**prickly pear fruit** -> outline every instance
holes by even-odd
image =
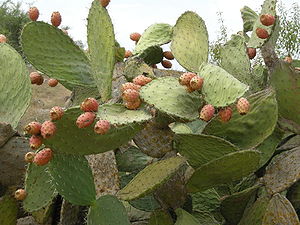
[[[222,109],[219,111],[219,117],[222,122],[227,122],[231,119],[232,115],[232,111],[231,107],[227,107]]]
[[[41,135],[46,139],[50,138],[55,134],[56,130],[56,125],[51,121],[46,121],[42,124],[41,131]]]
[[[127,83],[122,84],[121,89],[122,94],[124,91],[128,89],[132,89],[138,91],[140,90],[141,86],[139,85],[137,85],[131,82],[127,82]]]
[[[162,60],[161,64],[162,64],[163,67],[168,69],[172,67],[172,63],[170,61],[166,60]]]
[[[269,36],[269,35],[267,31],[268,30],[266,30],[262,28],[257,28],[256,30],[256,34],[259,38],[263,39],[267,39]]]
[[[44,149],[40,151],[37,153],[36,154],[34,158],[33,163],[34,163],[39,166],[41,166],[45,165],[52,159],[53,153],[51,149],[49,148],[44,148]]]
[[[50,117],[52,121],[58,120],[61,119],[64,114],[64,110],[60,107],[58,106],[53,107],[50,111]]]
[[[141,103],[141,100],[139,99],[135,100],[137,101],[131,102],[126,102],[125,105],[126,108],[132,110],[134,110],[140,107]]]
[[[130,50],[126,50],[125,55],[124,57],[127,58],[131,57],[133,55],[131,51]]]
[[[179,78],[179,83],[182,85],[189,85],[191,80],[195,75],[196,77],[196,74],[191,72],[185,72],[187,73],[183,73]]]
[[[31,152],[29,152],[25,154],[24,159],[27,163],[32,163],[36,154],[37,153]]]
[[[195,91],[189,84],[185,86],[187,87],[186,88],[187,92],[191,93],[191,92]]]
[[[37,135],[32,135],[29,140],[29,144],[31,149],[36,150],[41,146],[43,142],[43,138],[41,136]]]
[[[61,16],[59,12],[53,12],[51,16],[51,22],[53,26],[57,27],[61,24],[62,18],[61,20]]]
[[[22,201],[26,198],[27,194],[25,190],[23,189],[19,189],[17,190],[16,190],[14,195],[15,199]]]
[[[264,14],[260,16],[260,21],[263,25],[268,26],[270,26],[274,24],[275,22],[275,17],[272,15],[268,14]]]
[[[205,120],[203,121],[207,121],[211,120],[211,119],[214,115],[215,110],[213,106],[210,104],[205,105],[201,110],[200,113],[200,119]]]
[[[24,128],[25,133],[27,134],[36,135],[40,134],[41,126],[42,126],[39,122],[33,121],[34,122],[30,122],[28,125],[27,124]]]
[[[82,114],[77,118],[76,124],[78,128],[84,128],[89,126],[94,122],[95,118],[96,117],[94,113],[90,112],[86,112]]]
[[[256,49],[254,48],[247,48],[247,52],[249,59],[253,59],[256,55]]]
[[[36,21],[38,19],[39,15],[39,10],[35,7],[31,7],[28,12],[28,14],[29,18],[33,21]]]
[[[0,35],[0,43],[6,43],[7,39],[5,35],[1,34]]]
[[[291,61],[293,61],[291,56],[286,56],[284,60],[286,62],[290,64],[293,62]]]
[[[110,128],[110,122],[106,120],[99,120],[95,125],[94,129],[95,133],[102,135],[106,134]]]
[[[190,85],[189,86],[194,90],[200,90],[202,87],[204,79],[203,78],[198,76],[194,76],[190,81]]]
[[[236,106],[239,113],[239,114],[244,115],[248,113],[250,108],[250,104],[247,99],[242,97],[242,98],[239,99]]]
[[[48,84],[50,87],[54,87],[57,86],[58,82],[58,80],[54,79],[53,80],[52,78],[48,80]]]
[[[166,59],[170,60],[173,60],[174,58],[174,56],[171,51],[165,51],[164,53],[163,51],[163,55]]]
[[[40,85],[42,84],[44,79],[43,79],[42,75],[41,75],[37,72],[31,72],[30,75],[31,84],[36,84]]]
[[[97,112],[98,110],[99,105],[98,101],[94,98],[89,97],[89,98],[86,99],[81,103],[80,108],[82,111],[87,112]]]
[[[137,85],[143,86],[152,81],[152,79],[143,75],[140,75],[138,76],[133,79],[133,83]]]
[[[130,34],[130,38],[133,42],[134,41],[138,42],[141,36],[142,35],[136,32]]]
[[[139,97],[139,92],[133,89],[128,89],[124,91],[122,95],[123,100],[130,102],[132,102],[136,101]]]
[[[102,7],[106,8],[110,2],[110,0],[100,0],[100,2],[102,6]]]

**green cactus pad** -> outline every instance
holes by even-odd
[[[126,51],[124,47],[116,47],[115,45],[115,62],[123,62],[124,60],[125,55]]]
[[[248,47],[255,48],[259,48],[269,39],[262,39],[257,36],[255,31],[256,31],[257,28],[262,28],[266,30],[269,34],[270,36],[273,31],[274,25],[269,26],[265,26],[261,24],[260,20],[260,16],[264,14],[269,14],[275,16],[276,14],[276,4],[277,0],[265,0],[262,6],[262,8],[261,12],[257,18],[253,26],[253,29],[252,34],[248,43]]]
[[[173,35],[171,45],[171,49],[174,56],[181,66],[182,66],[189,71],[197,72],[200,66],[203,62],[206,63],[208,59],[208,47],[209,49],[208,40],[208,34],[205,23],[201,17],[195,13],[190,11],[187,11],[180,16],[177,21],[173,29]]]
[[[175,225],[200,225],[199,221],[193,216],[184,210],[180,208],[179,208],[175,210],[177,217],[177,219]]]
[[[289,64],[282,62],[280,62],[276,67],[271,77],[271,85],[275,88],[276,92],[276,97],[278,102],[278,106],[279,114],[286,119],[294,121],[300,125],[300,109],[294,106],[299,103],[300,89],[300,83],[299,76]]]
[[[38,166],[34,164],[29,164],[27,170],[25,181],[25,189],[27,193],[27,195],[24,201],[23,202],[23,207],[27,212],[31,212],[39,210],[46,206],[52,201],[56,194],[55,188],[53,184],[52,183],[52,179],[50,175],[47,170],[48,170],[48,166],[47,165],[43,166]]]
[[[175,134],[175,149],[182,155],[187,158],[187,160],[193,168],[197,168],[213,160],[220,158],[229,153],[235,152],[235,151],[239,150],[238,148],[229,142],[221,138],[213,136],[200,134]]]
[[[115,196],[107,195],[101,197],[90,207],[89,212],[87,218],[87,225],[130,225],[129,219],[128,219],[125,207],[123,205]]]
[[[154,198],[153,194],[149,194],[144,197],[130,201],[129,200],[130,205],[137,209],[148,212],[152,212],[152,211],[157,209],[161,207],[157,200]]]
[[[300,179],[300,163],[299,165],[300,157],[300,147],[299,147],[292,150],[284,152],[277,156],[273,158],[271,162],[266,169],[266,173],[265,174],[264,179],[266,186],[267,191],[271,194],[282,192],[288,188],[298,180]]]
[[[91,73],[89,61],[85,54],[73,41],[69,36],[64,34],[61,30],[53,26],[43,22],[29,22],[23,29],[21,37],[21,42],[23,50],[29,62],[38,70],[57,80],[67,88],[71,90],[77,86],[95,86]]]
[[[285,197],[280,194],[275,194],[271,199],[268,206],[265,214],[263,220],[263,225],[275,225],[279,224],[290,225],[300,225],[300,222],[296,212],[291,203]]]
[[[115,149],[121,145],[127,143],[136,133],[142,129],[142,126],[138,124],[129,124],[125,126],[116,127],[112,127],[107,134],[103,135],[96,134],[93,129],[95,123],[89,127],[80,129],[76,126],[76,122],[77,118],[82,112],[78,107],[74,107],[67,110],[61,120],[58,120],[56,123],[57,131],[55,135],[49,139],[44,140],[45,145],[50,147],[53,151],[71,154],[84,155],[100,153]]]
[[[197,168],[190,179],[187,184],[188,190],[191,192],[196,192],[203,191],[215,186],[237,180],[255,171],[259,167],[260,154],[258,151],[252,150],[245,150],[227,154],[227,155],[212,161]]]
[[[221,64],[220,62],[221,67],[231,74],[237,79],[242,82],[248,85],[254,85],[250,70],[250,60],[247,54],[247,50],[244,37],[240,35],[234,34],[231,38],[220,50],[220,56]]]
[[[268,89],[263,91],[255,93],[247,98],[250,104],[250,110],[247,114],[242,116],[237,112],[236,108],[234,108],[231,120],[226,123],[222,123],[218,118],[213,119],[204,129],[203,133],[221,137],[224,138],[242,149],[246,149],[254,147],[258,145],[265,140],[268,136],[272,134],[277,122],[278,112],[277,102],[275,98],[275,93],[270,89]],[[245,134],[247,134],[247,138],[245,138]]]
[[[171,41],[172,35],[172,26],[168,24],[162,23],[158,23],[152,25],[145,30],[138,42],[133,52],[134,56],[141,53],[148,49],[149,47],[158,46],[165,44]]]
[[[54,202],[49,202],[46,206],[37,211],[31,212],[31,214],[37,223],[42,224],[46,224],[47,222],[52,220],[52,218],[54,210],[55,204],[52,203]]]
[[[0,44],[0,59],[1,63],[0,68],[0,89],[2,94],[0,96],[1,107],[0,110],[0,122],[4,122],[10,124],[14,128],[16,128],[18,124],[20,119],[25,112],[29,105],[31,97],[31,85],[28,73],[27,68],[22,58],[17,51],[7,44],[3,43],[5,44]]]
[[[140,172],[121,190],[117,194],[120,199],[125,200],[133,200],[144,196],[153,191],[161,185],[165,183],[173,174],[185,164],[185,159],[181,157],[173,157],[168,159],[159,161],[149,165]]]
[[[292,204],[295,209],[298,210],[300,209],[300,181],[297,182],[289,188],[287,193],[286,196],[288,199]]]
[[[17,201],[10,195],[8,194],[1,197],[0,198],[0,224],[3,225],[16,225],[17,223],[18,206]]]
[[[216,190],[213,188],[212,188],[205,191],[191,194],[192,198],[193,207],[193,211],[204,212],[212,212],[216,210],[220,207],[220,197]]]
[[[154,210],[150,217],[148,225],[172,225],[174,224],[171,216],[168,212],[161,210],[156,210],[155,212]]]
[[[111,124],[118,125],[126,125],[134,123],[142,123],[148,121],[152,118],[151,114],[149,112],[142,108],[137,110],[128,110],[124,105],[120,104],[103,104],[105,105],[100,105],[98,113],[98,118],[108,120]]]
[[[206,212],[202,212],[194,211],[192,215],[199,221],[201,225],[220,225],[220,222],[216,220],[212,213]],[[224,219],[220,217],[221,221],[222,220]]]
[[[91,97],[98,99],[100,98],[100,95],[98,90],[97,87],[74,87],[72,94],[75,96],[72,99],[72,106],[77,106],[81,104],[86,98]]]
[[[221,203],[220,210],[223,216],[229,224],[238,224],[238,223],[242,217],[245,209],[250,199],[255,196],[256,192],[259,187],[260,186],[256,185],[237,193],[235,193],[231,195],[224,198]]]
[[[88,24],[87,28],[88,32],[88,43],[91,62],[91,67],[93,76],[95,80],[97,86],[101,95],[102,101],[107,101],[111,97],[112,85],[112,80],[115,61],[115,39],[113,26],[109,15],[106,9],[102,7],[99,0],[94,0],[90,9],[88,19]]]
[[[221,107],[229,105],[235,102],[239,98],[241,97],[248,91],[249,87],[243,83],[242,83],[230,74],[220,67],[212,64],[205,64],[200,70],[199,75],[203,77],[204,81],[202,89],[202,92],[204,96],[205,101],[209,104],[211,104],[216,107]]]
[[[246,209],[242,218],[238,225],[264,225],[262,222],[264,216],[270,200],[268,197],[260,197],[262,198],[258,198],[253,205]]]
[[[177,134],[192,134],[193,132],[191,128],[187,125],[185,123],[175,122],[176,123],[171,123],[169,126],[172,131]]]
[[[170,77],[163,77],[152,81],[141,89],[140,94],[141,98],[148,104],[153,106],[164,113],[169,114],[167,115],[172,116],[187,120],[194,120],[198,118],[198,110],[202,103],[201,99],[199,94],[195,93],[188,93],[183,86],[181,86],[176,78]]]
[[[257,13],[249,7],[247,6],[245,6],[240,10],[243,21],[243,30],[245,33],[253,30],[253,26],[256,21],[258,17]]]
[[[96,199],[96,194],[93,176],[91,168],[89,166],[88,162],[84,156],[80,156],[63,154],[54,154],[54,155],[50,163],[49,169],[52,177],[53,177],[53,182],[56,188],[60,195],[61,195],[72,204],[85,206],[86,205],[91,205]]]
[[[137,57],[135,57],[128,59],[125,63],[124,74],[126,78],[128,81],[132,81],[135,77],[142,74],[148,77],[154,78],[155,77],[154,75],[153,68],[148,65],[141,59]]]
[[[145,63],[149,65],[153,65],[159,63],[163,60],[163,49],[161,47],[157,46],[153,46],[148,48],[138,55],[136,56],[139,57],[145,62]]]

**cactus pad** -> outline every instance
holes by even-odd
[[[114,196],[108,195],[106,195],[101,197],[90,207],[89,212],[87,218],[87,225],[130,225],[125,208],[121,202]]]
[[[5,44],[0,44],[0,59],[1,63],[0,68],[0,87],[1,91],[0,100],[1,104],[0,113],[0,122],[4,122],[10,124],[14,128],[16,128],[18,124],[20,119],[25,112],[30,103],[31,93],[31,85],[28,73],[27,68],[22,58],[17,51],[7,44],[3,43]]]
[[[141,89],[140,94],[141,97],[147,104],[152,105],[159,110],[171,116],[172,116],[187,120],[195,120],[198,116],[198,109],[201,104],[201,102],[199,94],[193,93],[188,93],[183,86],[181,86],[176,78],[168,77],[163,77],[152,81]]]
[[[18,206],[17,202],[13,197],[8,194],[1,197],[0,198],[0,224],[3,225],[16,225],[17,223]]]
[[[273,158],[271,162],[266,169],[266,173],[264,179],[266,186],[267,191],[271,194],[279,193],[285,190],[298,180],[300,179],[300,167],[299,163],[300,159],[300,149],[299,147],[292,150],[284,152],[277,156]]]
[[[26,175],[25,182],[25,189],[27,193],[27,195],[24,201],[23,202],[23,208],[28,212],[32,212],[41,209],[46,206],[52,201],[56,194],[55,188],[53,184],[52,183],[52,179],[50,175],[47,170],[48,170],[48,166],[38,166],[34,164],[29,164]]]
[[[220,197],[217,191],[213,188],[212,188],[205,191],[191,194],[192,198],[193,207],[193,211],[204,212],[212,212],[216,210],[220,207]]]
[[[213,136],[200,134],[175,134],[175,147],[178,152],[186,158],[189,163],[193,168],[197,168],[211,161],[224,156],[225,155],[239,150],[238,148],[229,142],[221,138]]]
[[[117,194],[120,199],[125,200],[133,200],[144,196],[153,191],[161,185],[165,183],[171,176],[185,164],[185,159],[181,157],[174,157],[168,159],[159,161],[149,165],[140,172],[121,190]]]
[[[243,20],[243,30],[245,33],[253,30],[253,26],[256,21],[258,17],[257,13],[250,8],[251,7],[245,6],[239,11],[241,11],[241,15]]]
[[[137,56],[144,60],[143,61],[149,65],[153,65],[159,63],[163,60],[163,49],[161,47],[157,46],[153,46],[148,48],[138,55]]]
[[[175,210],[177,217],[177,219],[175,225],[200,225],[199,221],[193,216],[184,210],[180,208],[179,208]]]
[[[230,74],[220,67],[210,64],[205,64],[200,70],[199,75],[203,77],[204,81],[202,89],[202,92],[204,96],[205,101],[209,104],[211,104],[216,107],[221,107],[229,105],[235,102],[239,98],[243,96],[249,88],[248,86],[238,80]]]
[[[268,89],[263,91],[255,93],[247,98],[250,104],[250,110],[247,114],[242,116],[238,114],[236,108],[234,108],[231,120],[226,123],[223,123],[218,120],[218,118],[213,119],[204,129],[203,133],[209,134],[225,138],[242,149],[246,149],[251,148],[256,146],[262,142],[270,135],[271,135],[276,125],[278,115],[277,102],[275,98],[275,93],[270,89]],[[245,138],[244,134],[247,134],[247,138]]]
[[[193,132],[191,128],[187,125],[185,123],[175,122],[176,123],[171,123],[169,126],[172,131],[177,134],[192,134]]]
[[[155,212],[154,210],[150,217],[148,225],[172,225],[174,224],[171,216],[168,212],[161,210],[156,210]]]
[[[173,35],[171,45],[171,50],[179,64],[189,71],[197,72],[200,66],[203,62],[206,63],[208,59],[208,47],[209,49],[208,40],[208,34],[205,23],[201,17],[195,13],[190,11],[187,11],[180,16],[177,21],[173,29]]]
[[[99,0],[94,0],[89,12],[87,29],[88,31],[88,42],[91,64],[92,73],[97,86],[101,95],[102,101],[107,101],[111,97],[112,85],[112,80],[115,61],[115,39],[113,26],[109,15],[106,9],[102,7]]]
[[[23,29],[21,37],[21,42],[23,50],[29,62],[33,64],[36,69],[59,81],[62,85],[71,90],[77,86],[95,86],[91,73],[89,61],[85,54],[73,41],[69,36],[64,34],[61,30],[53,26],[43,22],[29,22]]]
[[[255,171],[259,167],[260,154],[258,151],[252,150],[245,150],[227,154],[222,157],[205,164],[198,168],[197,168],[188,182],[187,187],[190,192],[196,192],[203,191],[212,187],[222,184],[237,180]]]
[[[149,77],[153,78],[155,77],[154,75],[153,68],[146,64],[142,59],[135,57],[131,58],[129,58],[125,63],[124,74],[127,80],[130,81],[137,76],[142,74]]]
[[[55,135],[49,139],[46,139],[44,143],[47,146],[51,147],[53,151],[66,153],[73,154],[85,155],[90,154],[100,153],[115,149],[121,145],[127,143],[143,126],[136,124],[129,124],[125,126],[116,127],[112,127],[107,134],[103,135],[99,135],[95,133],[93,129],[93,124],[89,127],[80,129],[76,125],[76,120],[78,116],[82,113],[78,107],[74,107],[67,110],[61,120],[56,122],[57,131]]]

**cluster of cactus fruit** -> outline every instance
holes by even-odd
[[[126,51],[117,44],[107,8],[109,1],[94,0],[90,9],[88,19],[88,41],[89,49],[86,53],[78,47],[67,34],[58,28],[61,22],[61,16],[57,11],[51,15],[51,25],[38,21],[39,11],[34,7],[29,10],[29,17],[33,20],[24,27],[21,37],[22,48],[28,61],[38,70],[50,77],[49,86],[56,86],[58,82],[74,93],[71,106],[63,108],[56,106],[50,110],[50,119],[42,123],[34,121],[24,127],[26,135],[32,135],[29,139],[29,145],[32,150],[25,153],[26,169],[25,188],[15,190],[14,195],[17,200],[22,200],[24,210],[36,217],[37,213],[50,207],[58,193],[67,203],[63,204],[60,216],[61,224],[77,224],[71,218],[77,217],[81,210],[65,209],[66,204],[89,207],[85,222],[89,225],[195,225],[199,224],[264,225],[286,224],[299,225],[300,161],[300,113],[296,106],[300,98],[298,73],[293,64],[298,60],[284,62],[277,58],[274,51],[279,28],[275,0],[265,0],[259,16],[247,6],[241,10],[245,30],[233,36],[231,40],[223,46],[220,52],[220,65],[208,64],[208,36],[204,21],[196,13],[188,11],[181,15],[174,26],[162,23],[151,25],[143,34],[133,33],[129,36],[136,44],[134,51]],[[3,34],[0,38],[0,73],[3,92],[0,96],[1,105],[0,125],[8,124],[15,129],[30,102],[32,84],[43,84],[43,78],[38,71],[29,75],[21,56],[5,42]],[[111,193],[106,190],[105,181],[114,177],[102,168],[97,176],[91,158],[111,152],[113,156],[108,163],[103,161],[97,167],[107,164],[110,169],[117,167],[120,186],[116,187],[117,192]],[[11,188],[0,199],[0,225],[17,224],[17,203],[11,199]],[[187,72],[181,73],[173,72],[163,76],[152,66],[160,62],[167,69],[172,65],[162,57],[171,60],[175,58]],[[250,59],[255,58],[257,48],[261,49],[266,65],[251,65]],[[6,182],[7,177],[1,175],[1,170],[8,172],[5,161],[0,166],[0,184],[10,186],[14,184]],[[6,151],[11,136],[0,143],[0,154]],[[121,78],[115,77],[114,70],[118,66],[122,68]],[[161,46],[170,42],[171,51],[163,52]],[[7,160],[7,156],[1,155],[1,160]],[[12,76],[17,82],[11,83]],[[143,218],[139,223],[135,218]]]

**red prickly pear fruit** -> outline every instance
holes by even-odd
[[[39,10],[35,7],[31,7],[28,12],[28,14],[29,18],[33,21],[36,21],[38,19],[39,15]]]
[[[269,35],[267,31],[268,30],[266,30],[262,28],[257,28],[256,30],[256,34],[259,38],[263,39],[267,39],[269,36]]]
[[[51,22],[53,26],[58,27],[61,23],[62,19],[60,13],[58,12],[53,12],[51,16]]]
[[[265,26],[270,26],[274,24],[275,22],[275,16],[268,14],[264,14],[260,16],[260,22]]]
[[[196,74],[191,72],[185,72],[187,73],[183,73],[179,78],[179,83],[182,85],[189,85],[191,80],[195,75],[196,77]]]
[[[19,189],[15,191],[14,196],[16,200],[18,200],[22,201],[26,198],[27,194],[25,190],[23,189]]]
[[[251,59],[255,58],[256,54],[256,49],[254,48],[247,48],[247,52],[249,59]]]
[[[127,58],[131,57],[133,55],[131,51],[130,50],[126,50],[124,57]]]
[[[140,75],[138,76],[133,79],[133,83],[137,85],[143,86],[152,81],[152,79],[143,75]]]
[[[30,147],[31,149],[36,150],[41,146],[43,142],[43,138],[40,136],[36,135],[32,135],[30,139],[29,140]]]
[[[41,166],[45,165],[52,159],[53,155],[53,153],[51,149],[49,148],[44,148],[44,149],[40,151],[37,153],[36,154],[34,158],[33,163],[34,163],[39,166]]]
[[[128,89],[132,89],[138,91],[140,90],[141,86],[139,85],[137,85],[131,82],[127,82],[127,83],[122,84],[121,89],[122,94],[124,91]]]
[[[24,128],[25,133],[27,134],[36,135],[40,134],[41,126],[42,126],[39,122],[33,121],[34,122],[30,122],[28,125],[27,124]]]
[[[293,60],[291,56],[286,56],[284,60],[286,62],[290,64],[294,61]]]
[[[219,111],[219,117],[222,122],[227,122],[231,119],[232,115],[232,111],[231,107],[227,107],[222,109]]]
[[[186,88],[187,92],[191,93],[191,92],[195,91],[190,85],[189,83],[187,86],[186,84]]]
[[[164,53],[163,51],[163,55],[166,59],[170,60],[173,60],[174,58],[174,56],[172,52],[170,51],[165,51]]]
[[[44,79],[43,79],[42,75],[41,75],[37,72],[31,72],[30,75],[31,84],[40,84],[38,85],[42,84]]]
[[[48,84],[50,87],[54,87],[57,86],[58,82],[58,80],[54,79],[53,80],[52,78],[48,80]]]
[[[25,154],[24,158],[25,162],[30,163],[32,163],[36,154],[37,153],[31,152],[29,152]]]
[[[101,3],[102,7],[106,8],[109,4],[110,2],[110,0],[100,0],[100,5]]]
[[[190,81],[190,87],[194,90],[200,90],[202,88],[204,79],[203,78],[198,76],[194,76]]]
[[[94,98],[90,97],[86,99],[81,103],[80,108],[82,111],[87,112],[97,112],[98,110],[99,104],[97,100]]]
[[[46,121],[42,124],[41,131],[41,135],[46,139],[50,138],[55,134],[56,130],[56,125],[51,121]]]
[[[239,99],[236,106],[238,111],[240,115],[244,115],[248,113],[250,109],[250,104],[247,99],[242,97],[242,98]]]
[[[131,33],[130,35],[130,39],[133,41],[134,41],[138,42],[141,36],[142,35],[136,32],[135,33]]]
[[[53,107],[50,111],[50,117],[52,121],[58,120],[61,119],[64,114],[64,112],[63,108],[59,107],[60,106],[57,106]]]
[[[77,118],[76,124],[78,128],[84,128],[89,126],[94,122],[95,118],[96,117],[94,113],[90,112],[86,112],[82,114]]]
[[[5,35],[1,34],[0,35],[0,43],[6,43],[7,41],[7,39]]]
[[[139,92],[133,89],[127,89],[123,92],[122,96],[123,100],[130,102],[135,102],[139,97]]]
[[[172,67],[172,63],[170,61],[166,60],[162,60],[161,64],[162,64],[163,67],[168,69]]]
[[[110,122],[106,120],[99,120],[95,125],[94,129],[95,133],[102,135],[106,134],[109,131],[110,127]]]
[[[131,110],[135,110],[140,107],[141,103],[141,100],[139,99],[135,100],[137,101],[131,102],[126,102],[125,105],[126,108]]]
[[[200,113],[200,119],[205,120],[203,121],[207,121],[211,120],[214,115],[215,111],[214,107],[210,104],[205,105],[201,110]]]

